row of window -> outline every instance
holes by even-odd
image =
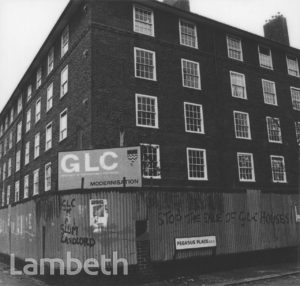
[[[153,10],[145,7],[135,5],[133,9],[133,28],[134,32],[140,33],[146,35],[154,37],[155,36],[154,25],[154,15]],[[189,47],[193,48],[198,49],[198,45],[197,26],[192,22],[181,19],[179,21],[179,40],[180,44]],[[235,60],[243,61],[243,57],[242,42],[238,37],[227,35],[227,45],[228,57]],[[261,67],[273,70],[273,66],[272,55],[271,50],[267,47],[259,45],[258,48],[259,62]],[[289,75],[298,77],[300,76],[299,71],[298,58],[292,55],[286,55],[287,71]]]
[[[59,136],[59,140],[61,141],[67,138],[67,109],[60,113]],[[2,168],[2,173],[0,168],[0,181],[10,177],[13,171],[12,164],[12,158],[8,158],[7,165],[4,161]],[[45,151],[51,150],[52,146],[52,121],[46,125],[45,132]],[[39,158],[40,154],[40,132],[35,134],[34,143],[34,150],[33,159]],[[28,141],[25,143],[24,166],[28,165],[30,161],[30,146],[32,142]],[[21,165],[21,150],[17,150],[15,157],[15,172],[20,171]]]
[[[68,25],[63,31],[61,35],[61,58],[66,54],[69,48],[69,30]],[[13,106],[10,111],[10,115],[6,117],[3,124],[0,124],[0,138],[4,132],[8,129],[9,125],[13,123],[15,117],[14,110]],[[68,67],[67,65],[61,73],[61,97],[67,92],[68,86],[67,84],[68,80]],[[49,75],[54,68],[54,49],[53,47],[48,51],[47,62],[47,75]],[[41,67],[37,70],[36,77],[36,90],[41,86],[42,82],[42,69]],[[26,93],[27,103],[31,99],[33,92],[33,88],[30,83],[27,88]],[[19,96],[17,103],[17,116],[21,112],[22,108],[22,96]],[[47,93],[47,112],[52,106],[52,101],[53,100],[49,99],[50,102],[48,107],[48,91]],[[40,110],[40,102],[39,104],[40,99],[38,99],[36,103],[36,110]],[[53,85],[52,87],[52,92],[50,89],[50,93],[53,92]],[[36,114],[36,121],[40,120],[38,119]]]
[[[135,77],[150,80],[157,81],[156,72],[156,56],[154,51],[147,50],[135,47],[134,49],[135,63]],[[185,59],[181,59],[182,83],[183,87],[201,90],[200,64],[196,62]],[[236,98],[247,99],[247,95],[245,75],[241,73],[230,71],[230,79],[232,96]],[[275,82],[268,80],[262,78],[262,87],[264,98],[264,103],[272,105],[278,105]],[[300,88],[291,87],[291,97],[294,110],[300,110]]]
[[[48,162],[44,167],[44,190],[46,191],[50,191],[51,189],[51,175],[52,171],[51,162]],[[40,169],[35,169],[37,170],[34,170],[32,175],[33,179],[33,196],[38,195],[40,192]],[[7,185],[6,188],[6,192],[4,188],[2,191],[2,206],[10,204],[11,189],[11,185]],[[29,186],[30,174],[28,174],[24,176],[24,180],[23,187],[24,187],[23,194],[23,199],[25,199],[29,197]],[[20,180],[17,180],[14,185],[14,187],[15,197],[14,195],[15,202],[17,202],[21,199],[20,196]]]

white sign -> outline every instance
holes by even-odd
[[[207,236],[205,237],[200,237],[180,238],[175,238],[175,244],[176,250],[180,250],[193,249],[201,248],[216,247],[216,236]]]
[[[141,187],[141,164],[140,147],[129,147],[125,148],[121,148],[97,150],[90,150],[63,152],[59,152],[59,172],[58,176],[59,180],[59,190],[84,189],[105,188],[128,187]]]
[[[108,215],[107,200],[105,199],[92,199],[91,198],[89,208],[90,206],[90,225],[93,229],[94,234],[95,233],[100,233],[103,229],[107,228]]]

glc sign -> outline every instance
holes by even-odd
[[[58,176],[59,186],[59,190],[82,189],[102,188],[123,187],[141,187],[141,170],[140,147],[129,147],[127,148],[121,148],[97,150],[90,150],[63,152],[59,152],[58,168],[59,172]]]

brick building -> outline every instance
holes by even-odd
[[[137,146],[142,145],[143,190],[151,192],[180,192],[245,194],[249,190],[259,193],[288,196],[298,194],[298,142],[300,138],[300,78],[299,69],[300,51],[289,46],[286,22],[282,15],[277,15],[265,25],[265,38],[189,12],[189,1],[136,1],[71,1],[54,27],[1,113],[0,118],[0,131],[1,205],[4,210],[8,204],[17,205],[59,193],[57,179],[57,155],[60,151]],[[154,260],[161,259],[151,252]],[[136,221],[149,221],[148,217]]]

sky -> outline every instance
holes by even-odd
[[[2,110],[7,101],[12,94],[27,69],[68,2],[70,0],[0,0],[0,110]],[[300,49],[300,34],[299,30],[300,24],[300,0],[190,0],[191,6],[191,11],[201,15],[248,31],[263,36],[263,26],[266,20],[270,19],[274,15],[280,12],[287,18],[291,46]]]

